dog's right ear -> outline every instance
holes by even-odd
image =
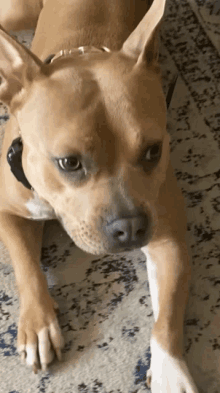
[[[166,0],[153,0],[152,4],[150,8],[144,17],[135,29],[130,35],[124,43],[121,51],[127,56],[135,60],[137,64],[144,63],[149,65],[158,60],[158,46],[157,31],[163,16],[164,15]]]
[[[37,57],[21,44],[16,40],[9,35],[0,24],[0,101],[3,101],[6,105],[10,106],[12,100],[16,95],[24,90],[28,83],[32,83],[31,82],[40,70],[43,64]]]

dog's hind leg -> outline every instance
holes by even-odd
[[[0,0],[0,24],[8,31],[12,30],[13,31],[25,29],[35,28],[37,23],[38,18],[42,8],[43,8],[43,1],[41,0]]]

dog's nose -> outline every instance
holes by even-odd
[[[123,218],[115,220],[106,226],[105,230],[111,248],[117,250],[114,252],[120,252],[121,249],[128,248],[130,249],[143,247],[147,242],[149,237],[150,221],[146,213],[141,215],[127,218]]]

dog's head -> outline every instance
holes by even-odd
[[[0,99],[8,104],[13,115],[17,118],[23,142],[23,166],[26,177],[39,196],[47,201],[53,208],[68,234],[79,247],[90,253],[119,252],[125,249],[139,248],[147,244],[151,238],[156,220],[156,205],[160,189],[165,180],[169,156],[169,137],[166,130],[166,104],[161,85],[161,79],[157,61],[158,54],[155,43],[158,26],[163,15],[165,1],[155,0],[149,11],[135,30],[127,39],[120,50],[112,52],[89,51],[83,55],[62,56],[47,66],[28,50],[14,40],[2,29],[0,33],[0,69],[2,77],[0,88]]]

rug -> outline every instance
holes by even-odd
[[[42,268],[47,278],[50,292],[60,306],[59,320],[65,340],[62,362],[54,361],[46,374],[32,374],[31,370],[21,364],[16,348],[17,327],[19,312],[19,300],[9,254],[0,242],[0,393],[141,393],[150,391],[146,386],[146,372],[149,367],[151,355],[149,342],[153,319],[145,257],[141,251],[136,251],[112,255],[93,256],[78,249],[56,221],[48,221],[45,227],[42,254]],[[168,0],[165,19],[161,32],[161,62],[165,93],[176,72],[179,75],[168,115],[168,129],[171,135],[171,159],[179,185],[186,199],[189,241],[192,257],[192,280],[184,327],[185,333],[184,345],[187,362],[201,393],[220,393],[220,156],[219,152],[220,144],[220,2],[212,0]],[[33,31],[24,31],[14,35],[29,48],[33,35]],[[8,116],[6,106],[0,105],[0,128],[2,136]]]

